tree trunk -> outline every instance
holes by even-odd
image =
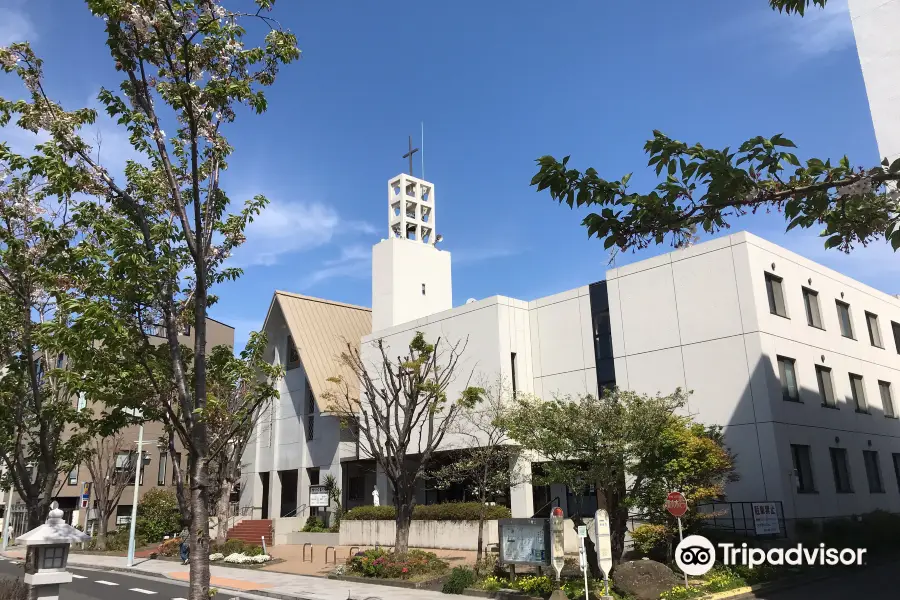
[[[98,519],[97,550],[106,551],[107,545],[108,519],[108,514],[103,514],[98,511]]]
[[[220,487],[220,493],[217,505],[217,543],[220,545],[225,544],[227,531],[229,524],[229,512],[230,484],[226,479]]]
[[[207,483],[208,471],[208,464],[205,458],[197,457],[192,470],[190,495],[191,505],[191,518],[189,528],[189,543],[190,579],[189,596],[190,600],[209,600],[210,580],[209,545],[209,495]]]
[[[625,535],[627,530],[628,512],[627,508],[617,507],[613,510],[610,510],[611,547],[613,563],[616,565],[620,562],[624,552]]]
[[[409,486],[401,485],[394,490],[394,501],[396,512],[396,528],[395,553],[400,554],[408,553],[410,529],[414,499],[412,491]]]
[[[26,506],[27,522],[27,526],[26,531],[30,531],[45,523],[46,517],[43,503],[39,500],[29,499]]]
[[[485,514],[486,510],[485,503],[485,499],[481,499],[480,502],[478,530],[477,543],[476,568],[480,568],[483,557],[483,537]]]

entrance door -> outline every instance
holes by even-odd
[[[269,519],[269,472],[259,473],[260,482],[262,489],[262,500],[261,519]]]
[[[296,516],[297,504],[297,498],[298,470],[286,470],[278,472],[281,486],[281,500],[280,517],[291,517]]]

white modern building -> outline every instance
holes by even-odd
[[[532,301],[496,296],[451,307],[450,253],[436,248],[434,184],[402,174],[389,182],[389,237],[373,247],[373,310],[277,291],[264,326],[272,342],[271,357],[288,368],[278,404],[262,421],[246,459],[244,503],[259,517],[306,516],[309,488],[329,473],[342,482],[345,507],[372,503],[372,489],[378,487],[382,504],[391,503],[388,483],[326,409],[314,401],[326,391],[329,377],[343,374],[336,356],[349,344],[360,344],[363,357],[374,361],[372,342],[379,339],[401,352],[419,330],[428,340],[468,341],[459,372],[489,379],[504,377],[516,391],[548,398],[593,394],[610,385],[646,393],[672,393],[677,387],[693,391],[686,410],[702,423],[723,425],[728,446],[736,453],[740,480],[727,487],[728,502],[780,501],[786,518],[822,518],[858,514],[878,509],[900,512],[900,422],[896,403],[900,388],[900,300],[748,233],[737,233],[608,271],[606,280]],[[563,485],[542,487],[520,484],[506,498],[516,518],[545,512],[554,498],[568,511],[568,490]],[[459,498],[451,491],[430,489],[426,483],[419,492],[420,504]],[[448,392],[451,398],[470,381],[462,375]],[[460,439],[447,439],[445,449],[457,448]],[[523,456],[519,468],[531,468]]]

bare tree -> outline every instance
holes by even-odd
[[[520,448],[512,443],[503,421],[514,394],[501,376],[492,383],[485,382],[481,402],[465,407],[453,426],[453,432],[468,442],[455,460],[434,471],[432,475],[441,488],[456,483],[466,484],[480,503],[477,550],[477,564],[481,562],[483,555],[484,524],[487,503],[507,493],[510,487],[523,481],[523,475],[512,462]]]
[[[90,473],[93,483],[93,495],[95,499],[98,523],[97,546],[98,550],[105,550],[109,518],[118,505],[126,487],[134,483],[137,452],[129,448],[123,433],[119,432],[112,436],[95,438],[89,447],[89,453],[84,463]]]
[[[367,365],[358,349],[349,344],[339,360],[354,373],[356,381],[351,382],[340,376],[328,379],[338,387],[325,393],[330,409],[344,420],[358,422],[357,437],[361,454],[375,460],[383,470],[392,487],[396,518],[395,553],[407,552],[410,525],[415,501],[415,485],[423,478],[436,450],[440,447],[460,410],[478,403],[483,390],[466,386],[457,400],[447,401],[447,390],[455,379],[459,360],[465,349],[465,342],[441,345],[441,339],[430,345],[421,332],[417,332],[409,344],[407,356],[393,360],[388,355],[388,349],[381,338],[373,343],[378,352],[378,365]]]

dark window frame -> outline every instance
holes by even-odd
[[[877,348],[884,349],[883,337],[881,335],[880,324],[878,315],[869,311],[864,311],[868,334],[869,334],[870,345]]]
[[[822,400],[822,406],[828,408],[839,409],[836,396],[834,392],[834,384],[831,367],[825,367],[827,366],[815,364],[817,382],[819,389],[819,393]],[[828,387],[830,387],[831,403],[828,402],[828,398],[826,392],[826,387],[824,374],[827,374]]]
[[[863,456],[869,490],[870,493],[885,493],[885,488],[880,466],[880,458],[877,450],[863,450]]]
[[[802,291],[804,302],[804,306],[808,325],[821,330],[825,330],[824,323],[822,319],[822,315],[818,292],[802,285]],[[818,324],[814,321],[818,320]]]
[[[799,444],[790,444],[793,467],[797,474],[796,492],[801,493],[817,493],[815,482],[814,471],[812,466],[811,449],[809,445]],[[808,469],[808,473],[804,473]]]
[[[846,448],[829,447],[829,452],[832,466],[832,470],[836,493],[847,494],[854,493],[853,482],[849,462],[849,458]],[[846,489],[842,489],[838,466],[839,462],[842,463],[846,474]],[[838,462],[838,458],[843,459]]]
[[[800,388],[797,380],[796,365],[796,360],[792,358],[780,355],[776,355],[776,362],[779,372],[779,380],[781,384],[782,394],[782,400],[787,402],[802,403],[800,396]],[[790,371],[793,378],[795,397],[790,396],[790,388],[786,382],[788,366],[790,367]]]
[[[870,411],[865,390],[865,384],[864,377],[861,375],[853,373],[848,373],[849,377],[851,392],[851,397],[854,402],[856,412],[863,414],[870,414]],[[859,391],[854,384],[855,380],[859,382]]]
[[[783,318],[789,318],[787,312],[787,304],[785,298],[783,282],[783,278],[767,271],[765,273],[766,290],[770,313]]]
[[[843,337],[849,339],[856,340],[855,334],[852,322],[852,318],[851,307],[849,303],[848,303],[838,299],[835,300],[840,332]],[[846,324],[843,318],[842,308],[846,313]],[[845,331],[845,323],[847,329]]]
[[[894,419],[898,418],[893,399],[892,386],[891,382],[883,380],[878,380],[879,393],[882,403],[884,414],[885,417]],[[887,399],[885,396],[884,390],[887,390]]]
[[[157,486],[162,487],[166,485],[166,471],[167,467],[168,451],[161,451],[159,455],[158,478]]]

